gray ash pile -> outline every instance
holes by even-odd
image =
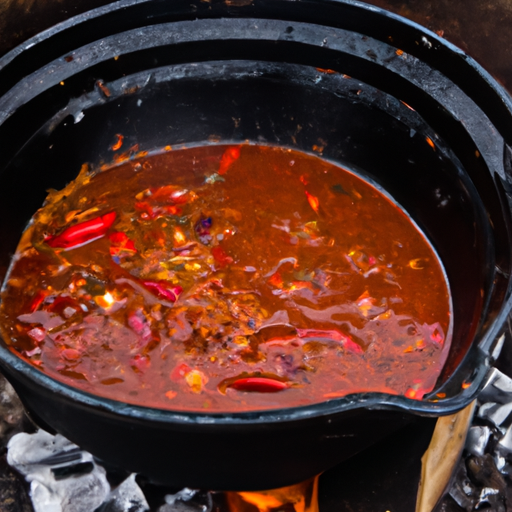
[[[452,478],[447,494],[435,512],[470,512],[484,510],[491,512],[506,512],[512,510],[512,379],[495,368],[487,384],[479,397],[472,425],[469,430],[463,455]]]

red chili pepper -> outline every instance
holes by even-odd
[[[218,174],[221,175],[225,174],[230,166],[239,158],[240,154],[240,149],[239,145],[234,147],[230,147],[226,149],[221,159],[219,167]]]
[[[311,207],[315,212],[316,213],[318,213],[319,206],[320,204],[318,198],[315,196],[314,196],[307,191],[305,191],[306,196],[309,203]]]
[[[101,216],[88,220],[67,228],[61,233],[46,240],[46,242],[50,247],[54,248],[71,249],[103,237],[114,222],[116,217],[116,212],[110,212]]]
[[[151,190],[151,195],[147,199],[148,201],[153,202],[165,202],[174,204],[174,205],[187,203],[190,198],[190,196],[187,190],[171,185],[167,185],[157,188]]]
[[[142,282],[144,286],[148,287],[151,291],[155,291],[159,296],[172,302],[176,301],[183,290],[181,286],[177,285],[172,286],[165,279],[160,281],[144,281]]]
[[[250,377],[238,379],[228,386],[239,391],[254,392],[269,393],[278,392],[288,388],[289,384],[288,383],[265,377]]]
[[[211,253],[217,263],[222,267],[227,266],[225,265],[230,264],[234,262],[233,258],[227,255],[224,250],[219,246],[215,246],[217,247],[212,248]]]
[[[362,354],[364,352],[363,349],[348,336],[345,334],[336,330],[308,329],[303,329],[297,328],[297,336],[300,338],[311,338],[332,340],[338,342],[345,348],[350,351],[358,354]]]
[[[109,235],[109,239],[111,243],[110,252],[111,256],[119,256],[120,254],[131,253],[136,253],[137,251],[133,241],[123,232],[114,232]]]
[[[33,298],[29,308],[30,312],[35,312],[40,306],[43,302],[47,295],[47,293],[43,291],[40,290]]]

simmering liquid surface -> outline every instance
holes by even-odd
[[[316,157],[281,148],[245,145],[239,146],[207,146],[176,150],[129,162],[93,175],[85,170],[61,192],[52,192],[23,235],[2,292],[0,319],[3,335],[12,350],[55,379],[97,395],[134,404],[177,410],[224,412],[302,406],[357,392],[384,392],[419,399],[432,390],[446,357],[451,334],[451,311],[447,283],[438,258],[422,234],[403,211],[377,189],[350,172]]]

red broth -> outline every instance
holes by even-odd
[[[451,304],[445,273],[433,249],[409,217],[382,192],[353,173],[320,158],[288,149],[252,145],[230,146],[215,145],[167,151],[92,174],[85,170],[61,192],[51,191],[44,206],[35,215],[22,238],[3,289],[0,313],[1,332],[13,351],[55,379],[93,394],[129,403],[174,410],[225,412],[303,406],[358,392],[383,392],[419,399],[432,390],[446,358],[451,336]]]

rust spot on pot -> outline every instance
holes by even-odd
[[[253,1],[251,0],[225,0],[226,5],[231,6],[239,7],[252,5]]]
[[[107,98],[111,97],[111,93],[107,86],[106,86],[102,80],[98,80],[96,83],[96,85],[100,92]]]

